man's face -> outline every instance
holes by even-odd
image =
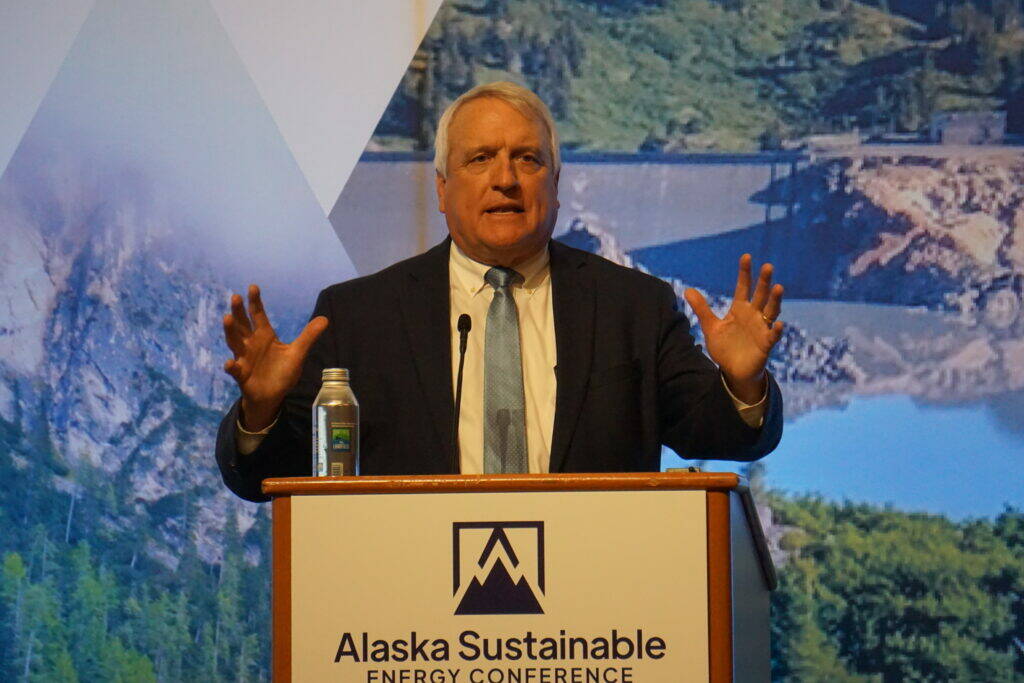
[[[513,267],[535,254],[546,245],[552,233],[557,215],[557,176],[552,167],[552,156],[545,127],[541,121],[526,117],[508,103],[494,98],[478,98],[459,107],[450,124],[446,179],[437,175],[436,181],[440,211],[445,213],[450,235],[461,250],[475,260],[494,265]]]

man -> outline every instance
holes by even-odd
[[[265,477],[309,475],[311,468],[311,409],[323,367],[348,367],[361,408],[361,473],[368,474],[658,470],[662,443],[688,458],[754,460],[773,449],[781,436],[782,405],[777,386],[764,369],[769,353],[781,335],[781,285],[771,286],[772,266],[764,265],[752,293],[750,256],[741,257],[734,301],[728,314],[719,320],[696,289],[685,294],[699,319],[713,364],[695,344],[671,288],[659,280],[550,240],[558,211],[559,146],[551,114],[535,94],[509,82],[476,87],[455,101],[439,121],[435,163],[439,208],[445,215],[451,237],[434,249],[370,276],[332,286],[321,293],[310,322],[291,345],[278,340],[263,309],[258,288],[250,286],[248,313],[236,294],[224,319],[225,337],[234,357],[224,367],[240,386],[241,398],[226,416],[218,433],[217,458],[226,485],[243,498],[261,501],[260,483]],[[453,443],[453,387],[459,352],[458,318],[465,313],[472,318],[457,443]]]

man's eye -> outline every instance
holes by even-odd
[[[537,156],[533,154],[524,154],[519,157],[519,162],[523,168],[532,170],[537,169],[543,165],[541,159]]]
[[[481,163],[486,161],[488,157],[484,154],[477,154],[470,159],[470,163]]]

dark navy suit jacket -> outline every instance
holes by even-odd
[[[754,460],[772,451],[782,435],[782,401],[777,384],[770,378],[767,412],[760,430],[744,424],[723,386],[719,371],[694,342],[671,287],[656,278],[553,241],[549,246],[557,361],[557,391],[549,470],[553,472],[658,471],[662,443],[688,459]],[[311,405],[320,386],[323,367],[348,367],[361,411],[361,473],[386,475],[451,473],[454,460],[452,374],[449,295],[449,239],[433,249],[377,273],[328,287],[320,294],[313,315],[326,315],[331,325],[312,348],[297,386],[289,394],[278,422],[254,453],[238,455],[235,443],[236,402],[220,424],[215,453],[225,484],[238,495],[257,502],[269,499],[259,490],[263,478],[311,474]]]

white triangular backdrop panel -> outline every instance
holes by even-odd
[[[5,169],[55,76],[93,4],[93,0],[3,0],[0,4],[0,175]]]
[[[210,0],[322,208],[328,216],[443,0],[375,0],[371,2],[341,2],[320,0]]]

